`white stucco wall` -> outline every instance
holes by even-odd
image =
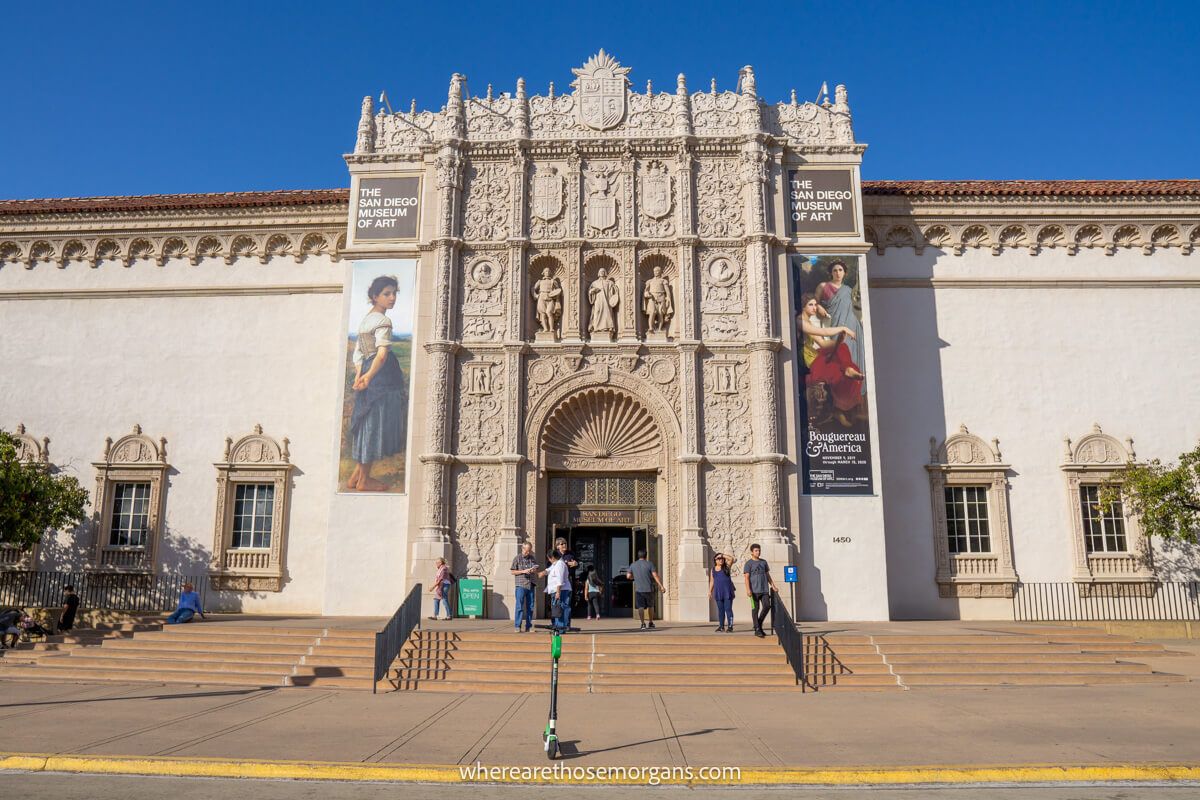
[[[92,491],[96,485],[92,462],[102,458],[105,437],[120,438],[138,423],[151,438],[167,437],[168,480],[159,571],[206,573],[213,544],[216,494],[216,462],[223,456],[225,437],[247,435],[257,422],[277,441],[288,436],[294,469],[284,592],[210,594],[210,605],[252,611],[320,612],[325,585],[326,541],[335,458],[332,410],[338,404],[338,365],[343,345],[341,293],[302,293],[277,295],[172,296],[64,299],[51,296],[0,300],[0,424],[10,430],[22,421],[31,435],[51,437],[50,459]],[[97,269],[74,261],[64,269],[41,262],[30,271],[11,264],[0,267],[0,290],[35,292],[329,284],[341,281],[342,265],[314,255],[298,265],[292,258],[238,259],[230,266],[220,259],[203,259],[196,265],[173,259],[160,268],[150,261],[102,263]],[[91,537],[77,541],[64,533],[56,546],[43,546],[42,569],[80,567],[90,555]]]
[[[1078,441],[1096,423],[1120,441],[1132,436],[1138,458],[1172,460],[1200,439],[1200,356],[1194,346],[1200,314],[1200,287],[1158,288],[1154,280],[1195,278],[1200,267],[1197,256],[1161,249],[1148,256],[1124,248],[1109,256],[1097,248],[1069,256],[1063,248],[1032,255],[1025,250],[968,250],[959,257],[929,247],[919,256],[909,247],[868,255],[872,279],[1001,279],[1012,282],[999,288],[871,288],[876,374],[891,611],[894,618],[997,616],[1005,602],[981,615],[979,605],[990,601],[938,599],[929,484],[923,465],[929,462],[929,437],[942,441],[962,423],[985,440],[999,439],[1004,461],[1012,465],[1009,503],[1016,571],[1022,581],[1068,581],[1071,562],[1070,515],[1077,512],[1060,467],[1064,457],[1064,436]],[[1196,579],[1198,558],[1155,545],[1156,564],[1163,579]],[[1085,280],[1059,288],[1020,281]],[[1138,282],[1102,287],[1099,280]]]

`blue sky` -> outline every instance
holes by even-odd
[[[52,3],[6,3],[0,11],[6,57],[0,83],[6,119],[0,129],[0,197],[13,198],[338,187],[349,184],[341,154],[352,148],[361,97],[386,89],[394,106],[441,107],[451,72],[465,72],[472,92],[512,90],[518,75],[540,94],[551,80],[561,92],[572,78],[570,70],[602,46],[629,67],[634,85],[671,89],[677,72],[687,73],[690,88],[734,87],[739,66],[753,64],[762,97],[783,101],[793,86],[801,99],[812,99],[823,81],[847,84],[858,139],[871,145],[863,164],[866,179],[1200,177],[1199,2],[1109,2],[683,3],[573,2],[511,4],[374,2],[78,2]]]

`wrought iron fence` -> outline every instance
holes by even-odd
[[[1013,600],[1014,620],[1023,621],[1200,621],[1200,581],[1122,584],[1116,583],[1087,584],[1068,582],[1018,584]]]
[[[206,604],[208,576],[189,576],[185,575],[99,572],[19,571],[0,572],[0,606],[35,608],[62,606],[65,586],[71,585],[79,596],[81,608],[146,613],[157,613],[176,609],[183,584],[191,583],[200,594],[202,607]]]
[[[772,628],[796,677],[797,685],[807,688],[808,684],[805,669],[805,649],[804,636],[797,628],[786,606],[778,594],[772,592]]]
[[[417,583],[389,621],[381,631],[376,632],[375,639],[373,693],[376,692],[378,682],[386,676],[391,664],[399,654],[414,629],[420,626],[421,601],[422,584]]]

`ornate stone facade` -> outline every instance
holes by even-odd
[[[854,143],[845,89],[839,88],[836,102],[767,104],[758,98],[753,70],[742,69],[736,90],[690,92],[681,74],[672,93],[632,90],[628,69],[603,50],[577,70],[570,94],[527,95],[523,79],[514,92],[468,97],[463,76],[453,76],[445,108],[437,112],[375,113],[365,98],[351,171],[363,174],[432,166],[436,223],[422,252],[434,271],[432,332],[425,344],[430,415],[422,478],[421,540],[412,563],[417,575],[439,551],[469,573],[487,576],[501,596],[511,584],[501,552],[523,538],[545,548],[547,473],[654,473],[663,574],[679,591],[668,592],[668,615],[708,618],[704,567],[712,545],[708,516],[718,520],[720,547],[742,557],[741,537],[755,535],[783,560],[795,542],[785,527],[778,389],[780,320],[773,288],[787,248],[771,239],[785,234],[771,207],[785,166],[809,156],[856,164],[864,146]]]

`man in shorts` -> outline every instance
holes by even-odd
[[[656,584],[658,590],[665,593],[665,589],[662,584],[656,571],[655,565],[647,559],[646,550],[638,550],[637,555],[637,560],[627,568],[627,574],[634,583],[635,605],[640,623],[640,630],[654,629],[653,613],[654,601],[654,591]]]

